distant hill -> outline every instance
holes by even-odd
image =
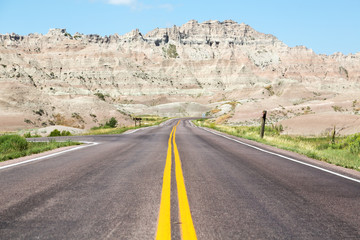
[[[353,55],[345,55],[338,53],[329,56],[315,54],[312,50],[302,46],[291,48],[272,35],[260,33],[244,23],[239,24],[233,21],[207,21],[202,23],[192,20],[183,25],[164,29],[157,28],[144,35],[136,30],[121,36],[117,34],[109,36],[75,34],[71,35],[64,29],[51,29],[46,35],[32,34],[25,36],[13,34],[0,35],[0,130],[12,130],[26,127],[43,126],[58,124],[84,128],[95,126],[113,116],[123,125],[131,124],[130,114],[151,114],[173,116],[200,116],[204,113],[217,117],[221,117],[220,121],[236,124],[255,124],[259,114],[264,108],[270,111],[270,122],[274,123],[292,119],[286,129],[291,133],[296,133],[296,118],[303,115],[334,114],[344,116],[352,115],[356,120],[360,111],[360,53]],[[344,132],[360,131],[346,123],[343,128]],[[334,119],[334,123],[324,124],[324,129],[318,129],[317,133],[324,131],[332,124],[338,124]]]

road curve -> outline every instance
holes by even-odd
[[[181,205],[178,199],[178,189],[179,180],[176,175],[175,155],[177,150],[186,190],[185,194],[187,199],[194,228],[198,239],[342,239],[347,238],[360,239],[360,183],[273,155],[258,150],[193,126],[184,118],[176,128],[176,135],[170,148],[172,164],[170,170],[165,169],[169,152],[170,134],[178,121],[171,120],[161,126],[143,129],[129,134],[100,136],[71,137],[78,140],[97,142],[100,144],[0,170],[0,239],[154,239],[158,230],[159,212],[162,200],[164,173],[171,171],[170,196],[170,216],[171,239],[181,239],[183,224],[180,220]],[[331,171],[342,171],[339,167],[331,167]],[[360,180],[359,174],[355,173],[352,177]],[[283,154],[294,155],[278,150]],[[307,161],[300,157],[299,161]],[[322,168],[329,168],[326,164]]]

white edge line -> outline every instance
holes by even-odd
[[[151,126],[139,128],[132,131],[129,131],[122,134],[122,135],[126,135],[134,133],[138,131],[143,130],[150,129],[161,125],[153,125],[155,126]]]
[[[261,148],[243,142],[226,136],[209,130],[203,127],[199,127],[202,129],[213,134],[217,135],[222,137],[236,142],[255,149],[263,152],[289,160],[297,163],[311,167],[328,173],[347,179],[355,182],[360,183],[360,180],[341,174],[323,168],[307,163],[288,157],[285,156],[280,154],[265,150]]]
[[[134,133],[140,130],[140,128],[129,132],[123,133],[123,135],[126,135]]]
[[[189,122],[191,127],[196,127],[194,123],[190,120]]]
[[[5,166],[0,167],[0,170],[12,167],[19,165],[21,165],[27,163],[36,161],[47,158],[58,155],[68,152],[78,150],[82,148],[83,148],[96,145],[100,143],[95,142],[79,141],[82,143],[89,144],[87,145],[79,146],[77,147],[62,151],[51,154],[36,158],[31,159],[16,163],[7,165]]]

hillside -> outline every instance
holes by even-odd
[[[51,29],[46,35],[34,34],[23,36],[12,34],[0,35],[0,131],[13,130],[37,126],[62,125],[84,128],[89,128],[103,122],[112,116],[116,117],[123,126],[132,123],[130,114],[152,114],[164,116],[200,116],[205,113],[217,117],[218,122],[227,122],[231,124],[255,124],[263,109],[269,110],[269,122],[283,124],[287,133],[300,134],[319,134],[327,131],[336,125],[343,134],[351,133],[360,131],[360,53],[349,55],[338,53],[329,56],[315,54],[312,50],[302,46],[291,48],[272,35],[260,33],[244,23],[239,24],[233,21],[209,21],[201,23],[193,20],[181,26],[163,29],[155,29],[144,35],[136,30],[121,36],[117,34],[111,36],[87,35],[77,33],[72,36],[63,29]]]

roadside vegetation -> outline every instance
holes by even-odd
[[[265,126],[265,134],[264,138],[260,138],[260,127],[244,126],[233,126],[217,124],[205,119],[199,119],[193,121],[196,125],[209,128],[235,136],[255,141],[276,147],[305,155],[309,157],[340,166],[353,169],[360,171],[360,133],[344,137],[336,137],[334,140],[331,136],[319,137],[307,137],[282,135],[282,125],[274,126]]]
[[[33,134],[32,136],[31,132],[27,132],[25,133],[24,133],[23,137],[26,138],[33,138],[42,137],[42,136],[38,134]]]
[[[60,132],[58,129],[54,129],[49,135],[49,137],[64,136],[69,136],[72,134],[68,131],[66,131],[64,130]]]
[[[93,127],[90,131],[84,134],[85,135],[93,135],[114,134],[120,134],[125,132],[126,131],[143,127],[147,127],[157,125],[169,119],[170,118],[164,117],[153,116],[145,115],[141,115],[139,116],[135,116],[138,118],[142,118],[141,125],[142,126],[136,125],[138,126],[132,125],[134,126],[118,126],[118,121],[114,118],[109,119],[105,124],[102,124],[97,127]]]
[[[120,126],[117,121],[115,117],[112,117],[107,121],[103,124],[99,124],[99,126],[94,127],[89,131],[79,135],[92,135],[115,134],[120,134],[126,131],[143,127],[147,127],[161,124],[163,122],[170,118],[165,117],[161,117],[154,115],[140,115],[135,118],[142,118],[140,127],[138,122],[136,127],[135,125],[129,126]],[[60,131],[58,129],[54,129],[47,137],[66,136],[72,136],[71,132],[66,130]],[[32,138],[43,137],[37,133],[33,134],[30,132],[25,132],[23,135],[24,138]],[[13,133],[0,133],[0,134],[16,134],[15,132]]]
[[[61,142],[52,141],[48,142],[28,142],[25,138],[18,135],[2,135],[0,138],[0,161],[4,161],[6,160],[13,159],[29,155],[39,153],[50,150],[62,147],[70,146],[75,145],[79,145],[80,143],[71,141]]]

